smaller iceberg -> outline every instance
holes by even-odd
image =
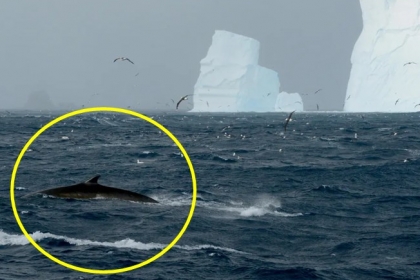
[[[288,112],[295,111],[299,112],[303,111],[303,102],[301,96],[297,93],[292,93],[282,92],[278,94],[276,101],[275,107],[275,111],[280,112]]]
[[[280,84],[278,73],[270,69],[258,65],[260,43],[256,40],[251,38],[226,31],[217,30],[213,36],[211,45],[205,58],[201,60],[200,74],[194,88],[193,102],[194,106],[191,112],[271,112],[276,111],[276,104],[283,104],[283,99],[279,99],[278,95]],[[287,96],[287,103],[290,100],[302,102],[301,98],[296,97],[297,94],[292,94],[292,97]]]

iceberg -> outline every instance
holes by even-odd
[[[40,111],[49,110],[54,110],[55,108],[54,104],[51,99],[49,94],[45,91],[41,90],[40,91],[36,91],[31,93],[28,97],[23,109],[28,110]]]
[[[275,111],[280,112],[288,112],[295,111],[299,112],[303,111],[303,102],[301,97],[300,94],[296,93],[289,93],[282,91],[284,92],[279,93],[277,97],[275,108]]]
[[[354,47],[351,58],[352,66],[345,99],[344,111],[353,112],[412,112],[420,110],[420,8],[420,0],[404,0],[400,1],[390,0],[360,0],[363,22],[363,29]]]
[[[194,87],[193,104],[192,112],[274,112],[279,90],[280,84],[277,72],[272,70],[258,65],[260,43],[256,40],[251,38],[226,31],[216,30],[213,36],[211,45],[205,58],[200,61],[200,74]]]

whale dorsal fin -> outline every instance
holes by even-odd
[[[101,175],[96,175],[96,176],[86,181],[85,183],[93,183],[97,184],[99,182],[97,182],[100,176]]]

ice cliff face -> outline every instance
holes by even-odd
[[[275,111],[288,112],[296,111],[299,112],[299,111],[303,111],[303,102],[301,96],[297,93],[293,93],[281,92],[277,97],[275,109]]]
[[[258,65],[260,43],[251,38],[225,31],[216,31],[212,39],[212,44],[209,49],[206,57],[200,61],[201,67],[199,77],[195,85],[193,99],[194,106],[191,112],[245,112],[249,111],[260,112],[264,112],[275,111],[275,106],[280,84],[277,72]]]
[[[344,111],[367,112],[405,112],[420,111],[420,97],[420,0],[360,0],[363,19],[363,30],[354,47],[351,59],[352,67],[347,90]]]

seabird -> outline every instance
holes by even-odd
[[[320,105],[316,104],[317,106],[317,110],[319,110],[319,106]]]
[[[315,94],[322,90],[323,89],[318,89],[318,90],[313,93]]]
[[[418,64],[414,62],[408,62],[403,65],[404,66],[411,64]]]
[[[395,103],[395,105],[398,103],[399,99],[397,99]]]
[[[349,99],[351,95],[349,95],[346,100],[348,100]]]
[[[128,61],[133,64],[135,63],[133,62],[128,58],[124,57],[119,57],[115,59],[114,62],[118,61],[116,60]]]
[[[209,104],[206,100],[207,106],[208,108],[209,106]]]
[[[420,103],[416,105],[414,106],[416,107],[420,105]]]
[[[179,104],[183,101],[188,99],[188,96],[190,95],[186,95],[184,96],[178,101],[176,105],[176,109],[178,109]]]
[[[272,93],[270,92],[266,95],[268,96]]]
[[[284,130],[286,133],[287,126],[290,121],[292,116],[295,111],[291,112],[285,122],[284,126]]]

